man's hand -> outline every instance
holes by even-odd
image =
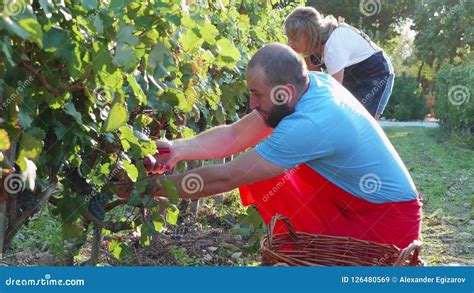
[[[178,151],[173,145],[171,141],[162,140],[156,142],[157,148],[157,153],[153,156],[148,156],[143,159],[143,164],[147,170],[151,173],[156,174],[162,174],[174,167],[179,160],[178,155]]]
[[[114,185],[115,194],[123,201],[128,201],[136,183],[132,182],[129,178],[122,180],[109,183]],[[161,176],[157,175],[150,175],[146,177],[139,180],[147,180],[152,187],[151,192],[151,196],[156,200],[161,200],[165,195],[159,184],[157,184],[157,179]]]

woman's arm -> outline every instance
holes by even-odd
[[[335,79],[341,84],[343,83],[344,73],[344,68],[342,69],[336,73],[331,76]]]

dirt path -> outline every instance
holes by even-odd
[[[435,128],[439,128],[439,126],[438,122],[433,121],[404,121],[402,122],[398,121],[394,121],[382,120],[378,123],[383,127],[418,127]]]

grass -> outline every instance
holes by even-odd
[[[422,194],[424,201],[424,214],[422,230],[422,258],[430,265],[473,265],[474,203],[474,185],[472,179],[474,172],[474,151],[457,146],[451,139],[446,139],[441,130],[417,127],[406,127],[402,128],[386,128],[386,133],[408,168],[418,190]],[[225,195],[223,203],[216,203],[212,198],[201,201],[200,217],[190,220],[200,229],[192,234],[183,235],[183,239],[199,236],[206,239],[198,240],[218,249],[212,252],[191,247],[182,247],[177,244],[170,245],[167,251],[158,250],[159,245],[141,248],[139,254],[154,257],[158,254],[170,255],[162,263],[170,265],[196,265],[229,264],[228,260],[232,260],[231,265],[258,265],[257,251],[259,240],[264,231],[244,224],[249,220],[255,222],[255,216],[245,217],[249,211],[241,205],[238,193],[234,191]],[[6,255],[14,256],[15,261],[11,264],[22,265],[36,264],[43,265],[46,263],[18,259],[44,252],[45,243],[49,244],[47,250],[51,253],[62,245],[60,223],[50,215],[49,210],[43,210],[22,229],[13,243],[13,250]],[[126,209],[118,208],[112,216],[117,219],[126,217]],[[83,251],[76,259],[84,260],[88,259],[89,251]],[[232,259],[232,253],[245,252],[237,259]],[[210,232],[217,229],[222,232],[217,237]],[[123,237],[131,236],[131,232],[120,232]],[[213,259],[203,260],[205,254],[211,255]],[[108,265],[106,259],[103,264]],[[134,265],[145,264],[140,262]],[[238,223],[232,227],[232,223]]]

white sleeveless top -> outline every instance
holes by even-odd
[[[340,26],[334,30],[325,45],[324,54],[323,58],[327,69],[328,74],[332,75],[349,66],[356,64],[365,60],[374,54],[383,50],[371,41],[366,39],[358,32],[348,27]]]

